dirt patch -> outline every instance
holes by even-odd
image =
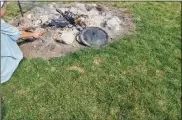
[[[82,67],[78,66],[72,66],[67,69],[69,70],[76,70],[82,73],[84,73],[84,69]]]
[[[18,90],[16,93],[20,95],[21,95],[25,94],[25,90]]]
[[[98,57],[94,57],[93,62],[93,63],[98,65],[103,61],[102,58]]]
[[[11,25],[12,24],[18,27],[19,26],[32,26],[36,28],[32,31],[38,31],[36,32],[43,30],[42,25],[49,22],[51,19],[56,18],[61,15],[55,10],[58,9],[62,11],[62,12],[69,11],[73,12],[75,14],[79,15],[88,16],[82,19],[87,25],[87,27],[97,27],[101,28],[106,31],[109,37],[109,42],[118,38],[128,33],[135,28],[135,26],[132,21],[132,19],[126,8],[120,8],[108,7],[101,5],[92,4],[76,3],[67,4],[53,3],[49,3],[49,4],[41,6],[42,7],[37,7],[28,12],[24,14],[24,18],[17,18],[16,21],[11,21]],[[20,47],[23,52],[25,57],[32,58],[42,57],[43,58],[48,59],[52,57],[62,56],[66,54],[74,52],[85,47],[87,47],[80,43],[76,40],[76,36],[79,32],[79,31],[75,26],[69,25],[66,27],[62,28],[48,27],[46,28],[48,32],[43,36],[43,37],[45,41],[44,42],[40,39],[35,40],[27,39],[20,42],[19,43]]]
[[[164,76],[164,71],[160,70],[156,70],[156,77],[159,78],[163,78]]]

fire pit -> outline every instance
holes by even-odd
[[[109,40],[105,42],[110,42],[115,39],[127,33],[134,28],[134,24],[132,23],[131,19],[124,9],[120,8],[116,8],[108,7],[102,5],[90,4],[78,3],[64,4],[50,3],[41,7],[37,7],[28,12],[24,14],[24,17],[16,18],[18,20],[10,22],[16,26],[34,26],[32,30],[38,32],[47,29],[48,32],[43,36],[44,42],[40,40],[33,40],[27,39],[19,43],[25,57],[34,58],[39,57],[48,58],[65,55],[65,54],[73,52],[85,47],[89,44],[82,45],[76,38],[81,38],[76,36],[81,33],[81,31],[89,27],[92,28],[98,28],[102,30],[107,34],[108,39]],[[70,23],[65,22],[65,17],[60,19],[61,13],[71,12],[75,17],[74,22],[67,21]],[[65,23],[58,26],[55,23],[58,22],[62,22]]]

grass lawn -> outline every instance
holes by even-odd
[[[180,73],[181,75],[181,36],[180,34],[181,30],[180,26],[181,22],[181,2],[112,2],[110,3],[104,3],[117,7],[127,7],[133,17],[136,24],[136,30],[130,35],[128,35],[108,45],[101,49],[88,48],[63,57],[55,58],[51,59],[48,61],[41,59],[24,59],[10,80],[6,83],[2,85],[3,94],[2,95],[2,116],[4,120],[84,120],[181,120],[180,104],[181,80]]]

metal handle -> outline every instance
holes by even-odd
[[[23,17],[23,13],[21,5],[19,0],[17,0],[18,6],[22,17]]]

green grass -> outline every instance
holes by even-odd
[[[131,35],[126,36],[108,45],[101,49],[88,48],[60,58],[54,58],[48,61],[41,59],[24,59],[10,80],[2,86],[3,93],[2,114],[4,120],[66,120],[70,119],[75,120],[180,120],[181,116],[180,107],[181,107],[180,100],[181,80],[180,82],[181,67],[180,63],[181,59],[181,41],[180,30],[181,19],[180,2],[122,2],[118,3],[104,3],[117,7],[127,7],[132,15],[136,24],[136,31]]]
[[[19,15],[19,10],[17,4],[14,2],[13,2],[6,4],[6,7],[5,7],[7,10],[6,14],[5,15],[4,17],[3,15],[3,19],[8,20],[12,19],[13,17]]]

